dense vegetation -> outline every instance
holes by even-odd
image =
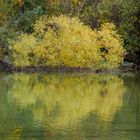
[[[18,66],[41,65],[66,66],[91,67],[95,66],[102,67],[115,67],[119,65],[122,61],[124,54],[124,49],[122,48],[122,44],[126,50],[130,60],[136,60],[137,57],[139,57],[140,49],[140,36],[140,0],[109,0],[111,1],[103,0],[36,0],[0,0],[0,60],[7,63],[11,63]],[[122,43],[121,35],[122,37],[125,43]],[[68,18],[70,17],[77,17],[75,18]],[[75,49],[79,49],[76,52]],[[115,28],[116,25],[117,31]],[[73,24],[73,20],[75,21]]]
[[[11,50],[12,54],[13,62],[16,66],[33,66],[31,65],[40,66],[50,66],[81,67],[90,67],[94,68],[101,67],[101,68],[106,67],[106,68],[115,67],[122,63],[125,50],[122,46],[122,40],[120,36],[116,33],[115,26],[112,24],[107,23],[102,25],[98,30],[93,30],[89,27],[84,25],[76,18],[71,18],[64,16],[54,16],[50,18],[44,16],[37,20],[34,27],[34,32],[31,34],[21,34],[15,41],[11,43]]]

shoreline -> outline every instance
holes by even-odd
[[[75,68],[67,67],[59,67],[43,66],[33,66],[19,67],[15,67],[11,65],[10,65],[0,62],[0,72],[6,72],[10,73],[17,72],[25,72],[29,73],[40,72],[45,72],[49,73],[54,72],[60,72],[58,73],[69,72],[75,73],[79,72],[84,73],[82,72],[93,73],[113,73],[130,72],[135,72],[140,70],[140,65],[134,65],[130,63],[129,63],[125,65],[120,66],[119,68],[107,69],[97,69],[87,68],[73,67]]]

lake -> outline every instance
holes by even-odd
[[[71,73],[12,73],[14,74],[6,73],[0,73],[0,140],[139,140],[140,138],[140,73],[111,74]]]

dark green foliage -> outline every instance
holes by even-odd
[[[14,22],[15,29],[17,29],[23,32],[31,33],[33,30],[33,25],[36,19],[44,13],[44,12],[41,6],[39,6],[37,7],[32,10],[28,10],[25,12],[19,15],[18,16],[16,20]]]

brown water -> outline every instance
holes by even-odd
[[[140,73],[115,75],[111,74],[72,74],[64,73],[66,74],[52,73],[53,74],[37,73],[32,74],[18,73],[12,74],[0,73],[0,140],[139,140],[140,138]]]

